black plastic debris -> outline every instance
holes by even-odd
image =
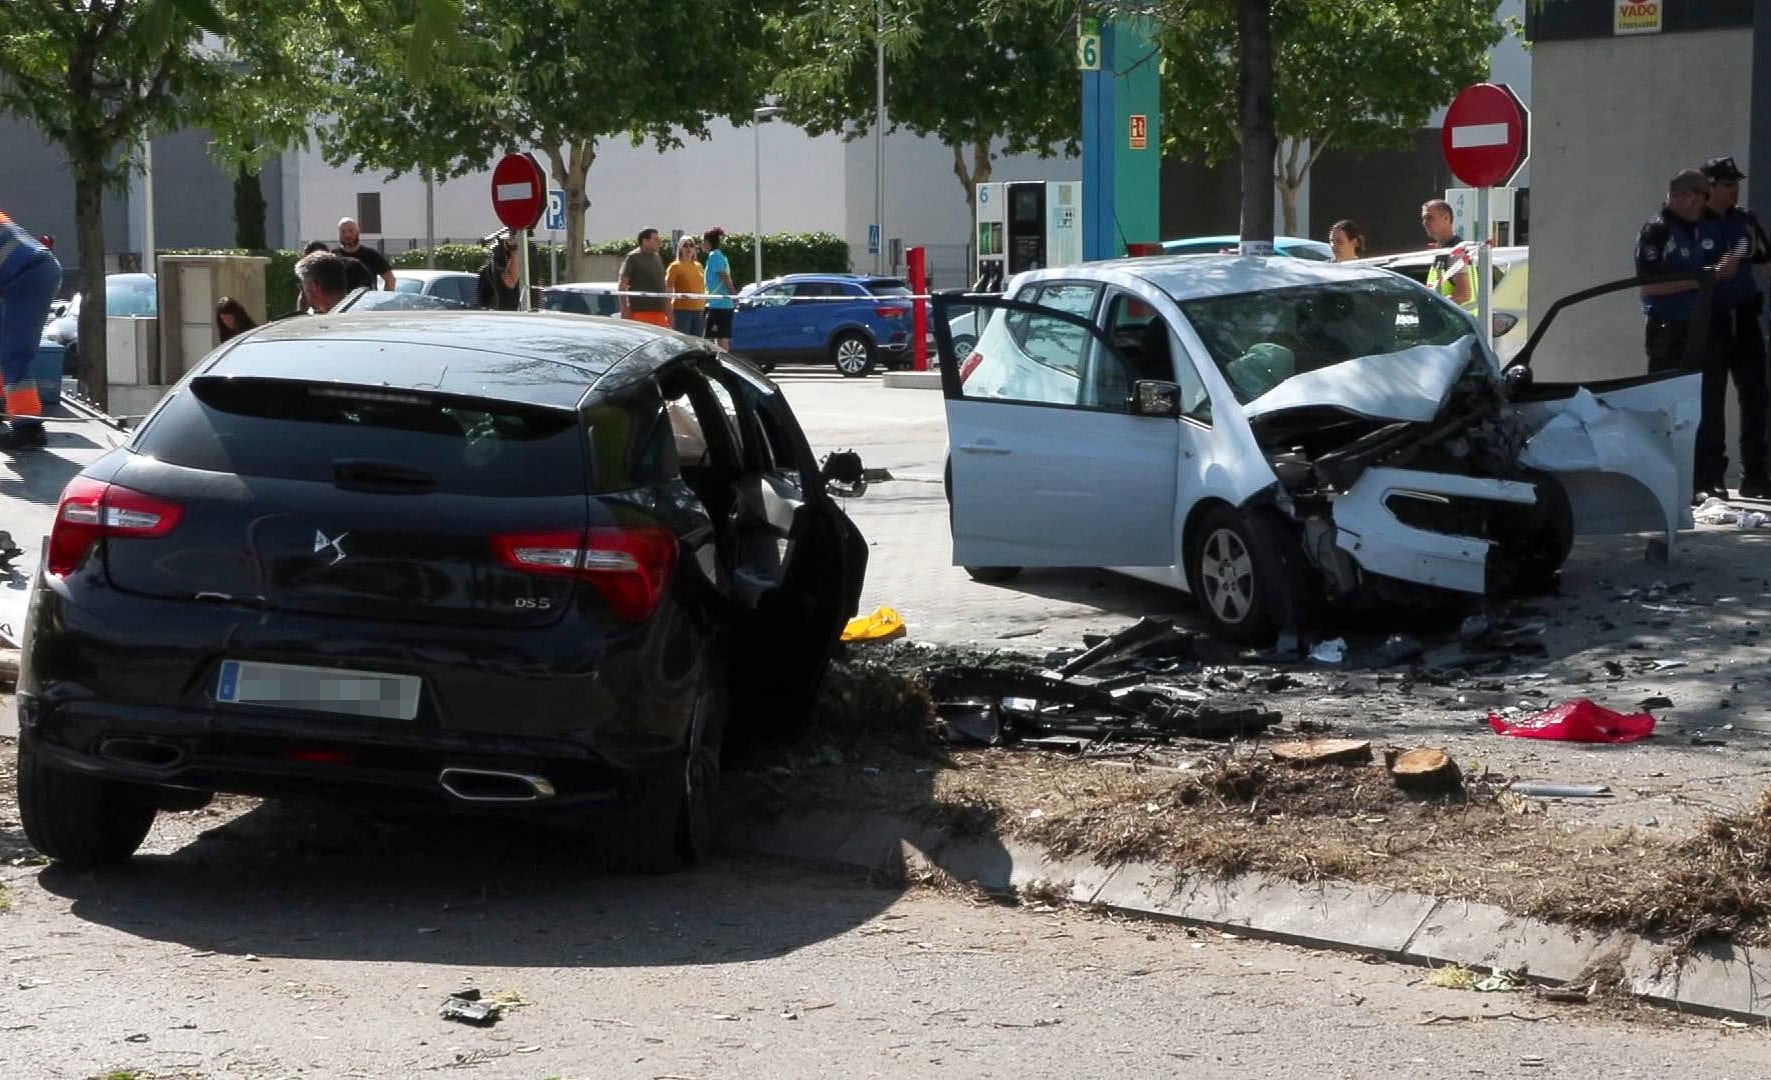
[[[1193,659],[1193,635],[1179,629],[1170,621],[1146,617],[1126,628],[1101,639],[1081,654],[1059,665],[1054,671],[1059,677],[1067,679],[1125,659]]]
[[[962,745],[1001,745],[1053,738],[1077,738],[1164,743],[1177,738],[1217,739],[1255,735],[1279,722],[1280,714],[1253,704],[1215,702],[1206,693],[1169,683],[1136,679],[1126,686],[1124,675],[1099,684],[1029,670],[952,666],[932,672],[930,683],[943,739]]]
[[[868,485],[868,473],[859,454],[853,450],[834,451],[826,456],[821,465],[820,472],[830,491],[839,496],[850,497],[863,495]]]
[[[476,1026],[491,1026],[499,1020],[500,1010],[496,1004],[481,1000],[480,990],[474,988],[466,988],[452,993],[443,1003],[440,1012],[442,1018]]]
[[[1001,744],[1003,735],[1000,711],[996,703],[990,700],[966,700],[942,701],[936,708],[937,733],[943,742],[955,746],[995,746]]]

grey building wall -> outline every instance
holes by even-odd
[[[0,206],[33,233],[55,236],[56,252],[66,271],[65,282],[71,287],[79,261],[73,181],[61,149],[47,142],[35,127],[7,112],[0,115]],[[104,207],[104,232],[107,251],[114,252],[122,249],[127,232],[126,195],[120,191],[107,192]]]
[[[1752,34],[1748,28],[1538,42],[1534,60],[1530,318],[1535,328],[1552,301],[1575,290],[1632,275],[1634,239],[1641,224],[1658,210],[1671,175],[1717,154],[1747,155]],[[1541,378],[1588,379],[1636,374],[1645,370],[1642,314],[1633,290],[1578,305],[1559,316],[1541,344],[1534,365]]]

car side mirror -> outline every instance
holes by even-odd
[[[1133,384],[1131,398],[1132,414],[1141,416],[1177,419],[1182,414],[1181,387],[1175,382],[1156,380],[1139,380]]]

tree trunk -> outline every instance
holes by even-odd
[[[78,380],[83,395],[102,410],[108,409],[106,316],[105,303],[105,248],[103,214],[104,182],[103,161],[75,161],[70,162],[75,181],[75,209],[79,259],[78,285],[82,298],[78,323]]]
[[[255,251],[267,249],[266,205],[259,172],[241,165],[235,178],[234,191],[234,212],[236,224],[236,247]]]
[[[552,179],[566,192],[566,281],[585,281],[585,233],[586,215],[590,204],[587,191],[587,176],[596,154],[595,139],[571,140],[564,151],[550,145],[546,150]]]
[[[1283,228],[1281,235],[1299,236],[1298,194],[1312,169],[1314,164],[1333,136],[1324,136],[1311,140],[1305,140],[1285,135],[1279,141],[1282,164],[1276,170],[1275,185],[1281,195]],[[1317,223],[1311,221],[1310,228],[1316,230]]]
[[[993,173],[993,158],[990,151],[990,141],[986,139],[970,144],[972,160],[969,169],[965,159],[965,147],[955,145],[951,147],[953,155],[953,171],[963,189],[969,213],[975,216],[976,184],[988,183]]]
[[[1274,64],[1271,25],[1271,0],[1238,0],[1237,13],[1239,56],[1237,78],[1240,109],[1241,230],[1242,250],[1269,253],[1274,235],[1273,222],[1274,161],[1277,150],[1274,102]]]

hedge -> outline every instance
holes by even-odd
[[[838,235],[823,232],[764,234],[764,278],[799,272],[843,273],[850,271],[848,242]],[[254,255],[268,258],[266,289],[267,318],[275,319],[294,309],[298,288],[293,268],[301,253],[291,250],[226,249],[161,249],[161,255]],[[477,272],[485,263],[489,250],[478,244],[450,243],[436,247],[435,269]],[[740,287],[753,279],[752,234],[730,233],[723,246],[731,265],[734,280]],[[536,285],[552,285],[550,256],[553,245],[531,242],[531,278]],[[395,269],[421,269],[427,267],[426,249],[414,248],[388,257]],[[586,245],[586,254],[620,257],[635,246],[631,239]],[[563,244],[560,259],[562,276],[567,273]],[[662,252],[667,262],[672,253]]]
[[[851,270],[849,244],[843,237],[826,232],[784,233],[765,234],[763,248],[763,275],[765,279],[791,273],[845,273]],[[753,233],[728,233],[722,247],[731,265],[734,282],[741,287],[754,279]],[[624,255],[634,247],[634,240],[620,240],[587,246],[587,253],[595,255]]]

